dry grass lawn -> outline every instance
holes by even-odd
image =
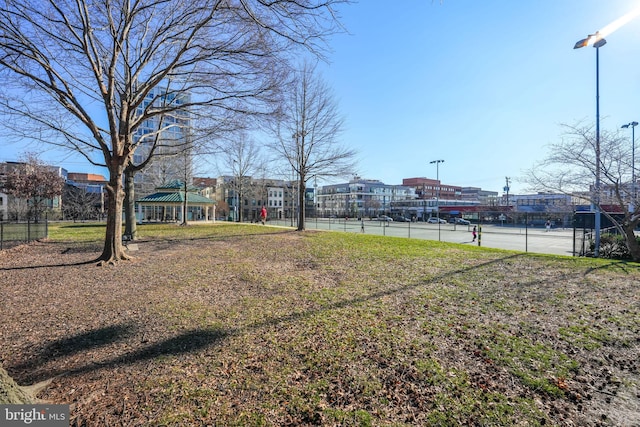
[[[37,397],[48,401],[71,404],[72,426],[161,426],[413,425],[530,426],[640,426],[640,265],[619,262],[542,256],[443,243],[376,236],[322,232],[298,232],[266,226],[221,224],[186,227],[169,225],[143,226],[134,260],[99,268],[93,261],[101,251],[101,226],[54,226],[51,240],[0,252],[0,363],[21,386],[54,379]]]

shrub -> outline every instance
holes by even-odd
[[[627,246],[625,237],[620,235],[612,234],[603,234],[600,239],[600,252],[599,257],[607,259],[630,260],[631,256]],[[590,243],[590,250],[587,256],[593,256],[595,248],[595,241],[591,240]],[[636,238],[640,244],[640,236],[636,236]]]

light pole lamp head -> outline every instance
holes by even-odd
[[[600,36],[599,32],[594,33],[596,34],[592,34],[585,38],[580,40],[574,45],[574,49],[585,47],[593,43],[593,48],[600,48],[606,44],[606,39]]]
[[[626,128],[631,127],[633,128],[638,125],[638,122],[634,121],[631,122],[623,125],[622,124],[621,128]]]
[[[598,39],[593,45],[594,48],[599,48],[605,45],[606,43],[606,39],[602,38]]]
[[[578,49],[587,46],[589,42],[589,38],[585,38],[580,40],[574,45],[574,49]]]

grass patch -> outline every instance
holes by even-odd
[[[608,261],[534,255],[437,242],[349,233],[307,232],[245,224],[222,223],[184,227],[169,223],[139,226],[140,245],[134,260],[104,269],[79,262],[92,254],[41,249],[43,260],[0,257],[0,289],[6,297],[0,324],[10,326],[18,313],[25,320],[14,328],[3,326],[3,336],[12,336],[12,346],[0,347],[0,358],[27,383],[66,372],[43,397],[52,402],[76,402],[72,415],[77,424],[281,426],[286,425],[334,425],[357,426],[404,425],[594,425],[625,410],[624,402],[608,399],[606,380],[625,378],[615,384],[630,395],[638,383],[637,357],[629,344],[639,340],[637,299],[638,265]],[[54,355],[36,353],[43,343],[69,334],[113,326],[114,322],[127,323],[134,332],[107,342]],[[104,224],[51,224],[51,242],[98,242],[104,238]],[[22,297],[32,291],[34,269],[20,263],[40,266],[37,275],[50,278],[37,289],[47,302]],[[25,374],[24,363],[39,361],[35,374]]]

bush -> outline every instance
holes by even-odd
[[[607,259],[630,260],[631,256],[627,246],[625,237],[620,235],[610,234],[603,234],[600,239],[600,252],[599,257]],[[593,256],[595,248],[595,241],[591,240],[590,243],[590,250],[587,256]],[[635,238],[640,244],[640,235]]]

